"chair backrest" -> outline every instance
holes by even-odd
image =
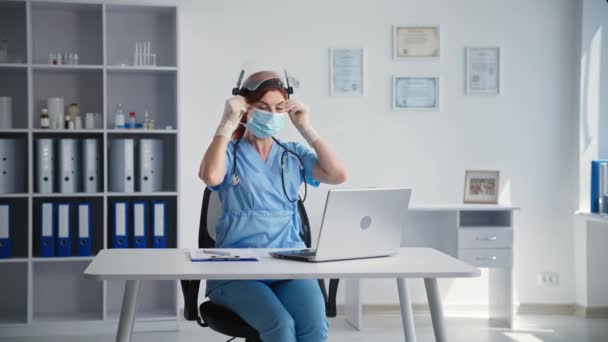
[[[222,213],[221,201],[217,192],[212,191],[208,188],[205,188],[201,210],[199,229],[198,248],[211,248],[215,247],[216,227],[218,221]],[[297,204],[301,225],[300,236],[305,244],[309,249],[311,245],[311,239],[310,226],[308,218],[303,202],[299,199]]]

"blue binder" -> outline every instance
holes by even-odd
[[[41,203],[40,214],[40,257],[51,257],[55,256],[55,208],[53,203],[47,203]]]
[[[88,202],[82,202],[77,205],[78,223],[78,233],[77,256],[88,256],[92,255],[91,238],[92,222],[91,213],[92,203]]]
[[[5,204],[0,204],[0,258],[10,258],[12,255],[11,250],[12,246],[11,239],[11,205],[7,203]]]
[[[600,165],[603,163],[608,163],[608,160],[595,160],[591,162],[591,176],[590,203],[591,213],[599,213],[599,206],[600,188],[599,190],[600,184]]]
[[[70,203],[59,203],[57,206],[57,256],[63,257],[72,256],[72,242],[70,220]]]
[[[167,244],[166,237],[166,211],[167,205],[166,201],[152,201],[153,223],[153,231],[152,248],[166,248]]]
[[[128,222],[128,202],[124,201],[113,202],[112,232],[112,248],[129,248]]]
[[[147,233],[148,225],[146,201],[137,201],[133,203],[133,248],[147,248]]]

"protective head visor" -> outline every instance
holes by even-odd
[[[276,69],[266,68],[264,69],[255,69],[255,71],[248,73],[245,69],[241,69],[237,80],[236,87],[232,89],[232,94],[236,96],[237,95],[246,96],[259,89],[264,89],[268,88],[273,89],[283,89],[286,93],[288,97],[295,92],[294,91],[290,83],[292,80],[285,69]]]

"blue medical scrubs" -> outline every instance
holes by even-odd
[[[296,203],[290,203],[285,196],[281,179],[281,161],[284,149],[274,141],[265,162],[249,141],[243,137],[237,147],[237,173],[241,181],[235,185],[231,185],[234,169],[233,161],[235,140],[230,142],[227,149],[226,175],[222,183],[209,189],[219,192],[223,211],[216,227],[216,248],[301,248],[305,246],[299,235],[301,225]],[[264,342],[281,341],[325,341],[327,334],[327,321],[325,317],[325,304],[316,280],[240,280],[234,281],[208,280],[206,293],[213,302],[231,309],[257,330]],[[299,161],[293,156],[285,155],[285,189],[292,200],[298,197],[298,190],[304,181],[316,188],[320,183],[312,177],[312,170],[318,159],[315,153],[298,142],[281,143],[299,155],[303,162],[304,180],[301,174]]]

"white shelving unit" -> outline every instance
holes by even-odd
[[[116,329],[124,287],[122,282],[101,282],[83,279],[82,272],[101,249],[111,248],[110,218],[112,214],[112,203],[116,201],[149,201],[162,200],[167,202],[167,220],[168,248],[176,248],[178,239],[178,120],[177,9],[173,6],[143,6],[73,3],[30,0],[0,1],[0,37],[9,40],[9,62],[0,64],[0,96],[10,96],[13,100],[13,129],[0,129],[0,138],[15,138],[26,153],[22,167],[24,171],[22,190],[17,193],[0,193],[0,203],[12,204],[12,258],[0,259],[0,273],[3,279],[12,279],[0,283],[0,337],[14,336],[106,333]],[[36,158],[36,141],[41,138],[97,139],[99,147],[99,193],[38,193],[35,180]],[[162,140],[164,151],[163,187],[160,191],[149,193],[112,193],[109,188],[110,141],[122,138],[138,140],[149,138]],[[43,202],[76,204],[84,200],[92,204],[92,256],[40,257],[40,207]],[[135,330],[177,330],[178,306],[178,283],[174,281],[149,281],[142,284]],[[63,97],[66,105],[77,102],[83,119],[86,112],[101,113],[99,126],[94,129],[65,130],[39,128],[39,114],[49,97]],[[127,114],[134,110],[140,123],[146,110],[155,121],[156,130],[113,129],[113,111],[120,102]],[[150,41],[153,52],[157,54],[157,66],[131,66],[135,41]],[[79,65],[49,65],[49,53],[78,53]]]

